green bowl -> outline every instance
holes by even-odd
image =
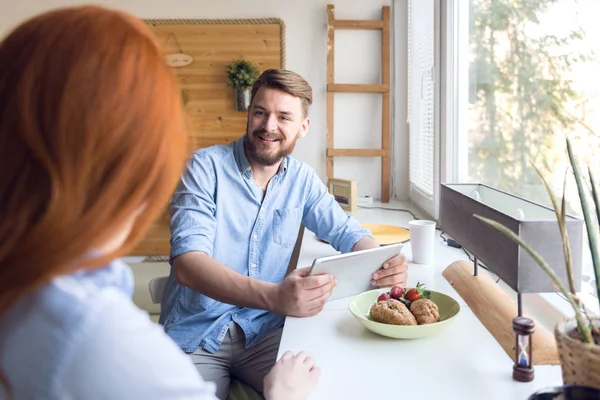
[[[376,289],[370,291],[364,292],[351,299],[349,303],[349,310],[361,324],[371,331],[380,335],[392,338],[403,339],[414,339],[428,337],[440,333],[453,321],[460,311],[460,306],[458,302],[451,297],[441,293],[429,290],[431,294],[430,300],[434,302],[438,307],[440,316],[440,321],[432,324],[408,326],[387,324],[374,321],[370,318],[370,308],[376,301],[380,294],[390,289]]]

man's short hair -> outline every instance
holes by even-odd
[[[261,74],[252,86],[251,95],[251,103],[252,103],[258,90],[263,87],[280,90],[290,94],[301,99],[303,115],[305,118],[308,114],[309,105],[312,104],[312,89],[308,82],[298,74],[289,70],[279,69],[267,69]]]

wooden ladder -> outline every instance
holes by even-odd
[[[382,20],[336,20],[334,16],[334,5],[330,4],[327,6],[328,18],[327,86],[327,132],[326,173],[328,178],[333,178],[334,164],[334,157],[342,157],[346,156],[357,157],[381,157],[381,201],[385,203],[389,202],[390,194],[390,176],[391,170],[390,147],[391,135],[390,100],[390,6],[382,6]],[[334,96],[336,92],[355,93],[382,93],[382,126],[381,133],[382,145],[380,149],[359,148],[355,149],[334,149]],[[336,29],[371,30],[382,30],[382,75],[381,84],[336,84],[334,80],[334,33]]]

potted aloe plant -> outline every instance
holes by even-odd
[[[240,111],[247,111],[250,104],[250,89],[254,82],[259,77],[259,71],[250,61],[243,59],[238,59],[229,64],[226,68],[228,85],[235,90],[236,96],[236,109]]]
[[[566,177],[563,186],[562,200],[560,204],[553,194],[547,181],[542,177],[545,186],[550,196],[556,216],[562,239],[569,288],[561,281],[545,260],[515,233],[498,222],[476,215],[477,218],[502,232],[526,250],[549,276],[557,288],[567,298],[575,313],[575,318],[560,322],[555,329],[555,336],[562,368],[563,382],[567,385],[581,385],[594,387],[600,389],[600,319],[587,314],[575,291],[570,247],[566,227],[565,193]],[[567,138],[567,148],[569,159],[574,175],[583,212],[594,269],[596,284],[596,294],[600,300],[600,256],[598,240],[598,233],[600,218],[600,203],[599,192],[592,173],[588,168],[588,173],[591,186],[591,194],[586,190],[580,171],[574,156],[570,141]],[[591,210],[589,199],[591,195],[596,215]]]

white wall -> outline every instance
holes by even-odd
[[[294,156],[306,162],[314,168],[321,178],[325,180],[326,116],[326,44],[327,40],[326,21],[326,7],[328,3],[335,4],[336,19],[380,19],[382,5],[392,5],[392,0],[189,0],[115,0],[93,1],[61,0],[0,0],[0,35],[5,35],[8,30],[26,18],[52,8],[63,6],[94,3],[124,10],[142,18],[166,19],[171,18],[281,18],[286,26],[286,47],[287,68],[299,73],[312,85],[314,101],[311,110],[312,125],[307,137],[298,142]],[[373,94],[336,94],[335,123],[335,147],[381,147],[381,96]],[[380,31],[337,31],[335,41],[335,67],[336,83],[379,83],[381,66]],[[369,195],[375,198],[380,198],[380,158],[335,158],[335,176],[344,179],[356,179],[359,184],[359,195]],[[392,160],[394,167],[392,187],[397,198],[407,199],[408,161],[406,123],[405,111],[392,112],[395,117],[392,144],[399,153],[394,152]],[[406,81],[404,72],[405,36],[406,27],[396,23],[394,30],[401,41],[392,41],[393,49],[402,51],[401,57],[396,57],[396,68],[392,67],[392,71],[401,72],[395,86],[401,96],[391,104],[405,108]],[[392,17],[406,12],[402,1],[397,1],[397,10],[392,10]]]

